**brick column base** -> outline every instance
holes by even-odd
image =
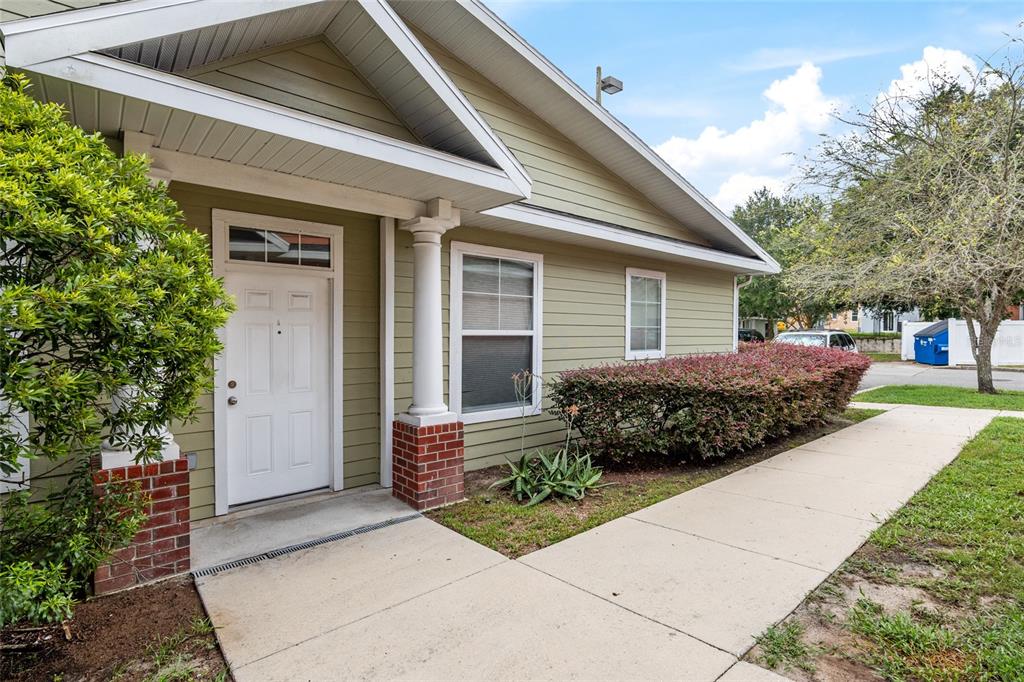
[[[99,566],[94,575],[94,593],[98,595],[119,590],[152,580],[188,571],[190,567],[190,503],[188,462],[185,457],[157,463],[134,465],[96,471],[94,481],[98,487],[110,481],[138,482],[141,490],[149,499],[144,510],[149,519],[128,546],[116,552],[109,563]]]
[[[393,425],[392,463],[393,495],[418,510],[423,510],[440,506],[464,499],[464,438],[463,423],[459,422],[427,426],[415,426],[396,420]]]

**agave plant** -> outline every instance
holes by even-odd
[[[580,501],[590,491],[609,485],[599,483],[603,473],[602,468],[593,466],[589,455],[581,455],[578,451],[571,453],[567,447],[550,454],[540,451],[530,455],[524,454],[518,462],[509,461],[510,475],[493,483],[492,488],[509,487],[512,495],[520,502],[526,501],[526,506],[532,506],[554,495]]]

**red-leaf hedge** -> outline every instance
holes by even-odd
[[[569,406],[579,407],[572,423],[593,454],[619,460],[642,454],[667,454],[708,458],[745,450],[809,424],[818,423],[844,410],[870,363],[869,357],[837,350],[768,343],[744,345],[739,353],[677,357],[654,362],[617,364],[562,372],[550,385],[554,413],[564,416]]]

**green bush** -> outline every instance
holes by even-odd
[[[136,485],[118,482],[105,485],[99,497],[94,487],[89,462],[83,460],[69,477],[66,484],[43,501],[32,502],[29,491],[13,492],[0,501],[0,627],[17,621],[47,622],[68,619],[75,599],[83,597],[92,574],[114,551],[128,544],[146,520],[143,510],[147,497]]]
[[[192,418],[198,397],[212,387],[212,356],[222,348],[215,333],[226,321],[231,308],[221,282],[213,277],[206,236],[182,226],[182,215],[163,187],[149,184],[147,159],[140,156],[117,157],[102,139],[66,122],[60,106],[38,103],[26,94],[27,81],[21,76],[7,74],[0,91],[0,319],[4,332],[0,339],[0,476],[17,471],[17,457],[61,459],[80,453],[97,453],[103,436],[149,460],[162,449],[161,430],[170,420]],[[33,415],[26,436],[21,414]],[[110,398],[117,393],[124,398],[114,410]]]
[[[74,471],[65,488],[36,504],[25,491],[3,498],[0,545],[0,588],[3,619],[55,620],[68,616],[72,600],[83,594],[93,569],[129,541],[142,521],[140,494],[129,489],[111,488],[97,501],[89,464],[105,437],[113,446],[136,452],[140,462],[159,457],[166,423],[194,418],[198,397],[212,388],[212,357],[222,349],[216,334],[233,308],[219,280],[214,277],[206,237],[182,225],[182,215],[162,185],[150,185],[146,158],[138,156],[117,157],[99,134],[90,135],[66,121],[60,106],[40,103],[28,96],[25,76],[0,74],[0,326],[0,480],[20,470],[19,458],[44,458]]]

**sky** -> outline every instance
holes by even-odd
[[[834,116],[868,106],[882,93],[914,87],[930,71],[960,76],[1006,47],[1010,36],[1024,37],[1024,2],[754,2],[706,2],[619,0],[490,0],[488,5],[586,91],[593,92],[596,65],[624,82],[624,92],[603,98],[607,109],[629,126],[701,191],[727,212],[761,186],[783,192],[798,178],[796,169],[825,135],[841,132],[843,126]]]

